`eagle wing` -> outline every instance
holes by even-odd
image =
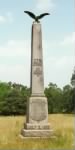
[[[48,13],[44,13],[36,17],[39,19],[40,19],[45,16],[47,15],[51,15]]]
[[[29,11],[24,11],[24,13],[26,13],[31,17],[34,19],[36,18],[35,14]]]

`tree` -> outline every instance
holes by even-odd
[[[73,103],[72,100],[72,95],[73,95],[72,91],[72,87],[69,85],[67,85],[63,87],[63,112],[68,113],[72,112]]]
[[[10,82],[6,83],[7,82],[0,82],[0,115],[22,115],[26,113],[26,110],[27,106],[26,108],[27,99],[29,98],[30,94],[30,88],[28,88],[28,87],[21,84],[14,83]],[[75,93],[71,86],[70,85],[66,85],[62,88],[64,89],[59,88],[56,84],[52,83],[49,83],[48,87],[45,88],[45,94],[48,100],[48,109],[49,113],[70,113],[74,112],[75,106],[74,107],[75,101]]]
[[[0,90],[1,95],[0,96],[1,96],[0,103],[0,114],[3,115],[22,115],[26,113],[26,106],[27,100],[30,94],[30,89],[25,86],[24,86],[20,84],[13,83],[13,84],[10,82],[6,84],[5,83],[1,83],[0,86],[1,87]]]
[[[45,89],[45,95],[47,96],[48,102],[48,109],[49,113],[57,113],[62,112],[62,90],[59,88],[58,88],[56,84],[50,83],[48,87],[48,88]]]

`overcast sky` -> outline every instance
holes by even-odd
[[[28,16],[24,14],[24,10],[30,10],[37,14],[37,15],[44,12],[48,12],[52,14],[42,19],[41,18],[42,30],[43,52],[44,60],[44,78],[45,86],[46,86],[51,82],[55,83],[60,87],[62,87],[70,83],[70,79],[73,71],[74,65],[74,57],[75,53],[74,46],[75,39],[74,24],[74,0],[29,0],[31,1],[25,0],[0,0],[0,81],[6,81],[6,82],[10,81],[18,83],[21,83],[25,85],[30,86],[30,71],[31,41],[31,28],[33,20]]]

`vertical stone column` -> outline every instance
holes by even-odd
[[[48,108],[47,99],[44,95],[44,81],[43,64],[43,60],[42,43],[42,37],[41,24],[39,23],[34,22],[32,25],[32,29],[31,42],[31,96],[27,101],[27,110],[26,123],[24,125],[24,129],[22,129],[22,135],[26,137],[49,137],[51,136],[51,132],[50,127],[48,123]]]
[[[39,23],[34,22],[32,26],[32,34],[31,49],[31,95],[34,96],[44,96],[44,81],[43,66],[43,61],[42,46],[42,37],[41,24]]]

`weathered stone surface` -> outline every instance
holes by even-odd
[[[48,138],[52,136],[53,134],[53,130],[29,130],[23,129],[21,132],[21,134],[25,137],[41,137]]]
[[[34,124],[26,123],[28,124],[24,124],[24,128],[30,130],[45,130],[46,128],[46,130],[50,129],[50,124],[46,123],[48,124]]]
[[[41,123],[45,123],[45,125],[48,121],[48,109],[47,98],[45,97],[30,97],[28,101],[28,105],[27,108],[28,108],[27,113],[27,122],[35,124],[38,123],[36,124]]]
[[[41,29],[41,25],[40,23],[36,23],[34,22],[32,26],[32,35],[31,50],[31,92],[32,96],[38,96],[36,95],[40,96],[44,96],[44,82],[43,67],[43,60],[42,56],[43,58],[42,45],[42,36]]]

